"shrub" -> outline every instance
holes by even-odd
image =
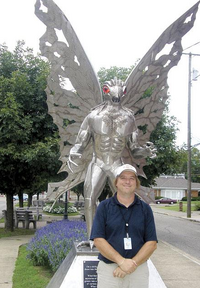
[[[77,208],[73,206],[69,207],[68,206],[67,212],[70,213],[76,213],[77,212]]]
[[[56,214],[64,214],[65,210],[65,208],[60,206],[53,207],[51,211],[51,207],[53,206],[49,205],[45,205],[47,206],[43,207],[43,211],[46,212]],[[67,212],[70,213],[76,213],[77,211],[76,207],[72,206],[70,206],[69,208],[68,206]]]
[[[200,201],[200,197],[191,197],[191,201]],[[182,200],[183,201],[187,201],[187,197],[183,197]]]
[[[194,211],[200,211],[200,203],[195,203],[195,206]]]
[[[63,220],[61,221],[57,221],[42,228],[36,231],[35,236],[32,238],[27,247],[28,253],[28,257],[35,266],[48,266],[54,273],[58,269],[60,265],[72,247],[74,241],[82,241],[87,239],[86,223],[82,221],[71,221]]]

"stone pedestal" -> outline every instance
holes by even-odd
[[[74,246],[65,259],[51,280],[47,287],[48,288],[97,288],[97,282],[96,269],[98,262],[97,257],[99,253],[96,248],[90,249],[90,247],[84,246],[77,248],[78,243],[74,242]]]
[[[74,242],[74,246],[73,247],[49,283],[46,288],[97,288],[97,279],[96,270],[98,262],[97,256],[99,252],[96,248],[90,249],[90,247],[83,246],[77,249],[78,242]],[[150,259],[147,262],[149,270],[149,288],[166,288],[166,287],[159,274],[155,267]]]

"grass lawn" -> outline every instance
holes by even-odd
[[[19,247],[18,257],[16,261],[16,264],[13,277],[13,288],[45,288],[53,276],[52,272],[46,268],[42,267],[33,266],[26,258],[27,253],[25,244]],[[34,235],[35,231],[34,229],[27,229],[19,228],[14,230],[14,232],[10,232],[5,230],[4,228],[0,228],[0,238],[7,237],[25,235]]]
[[[164,206],[160,207],[160,208],[168,210],[177,211],[179,211],[179,203],[176,203],[178,204]],[[195,202],[191,202],[191,211],[195,211],[195,204],[200,204],[200,201],[193,201]],[[187,202],[183,201],[183,212],[187,212]]]
[[[46,268],[39,266],[33,266],[26,257],[27,256],[26,245],[22,245],[21,247],[20,245],[18,257],[16,261],[16,264],[13,277],[13,288],[45,288],[53,276],[53,273],[52,273]]]
[[[4,223],[5,222],[3,217],[2,219],[1,217],[0,222],[0,223]]]
[[[0,238],[7,237],[15,236],[26,235],[34,235],[35,231],[34,229],[28,229],[18,228],[14,229],[14,231],[13,232],[7,231],[3,228],[0,228]]]

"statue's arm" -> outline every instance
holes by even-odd
[[[133,131],[129,137],[128,141],[128,145],[131,151],[135,150],[134,149],[139,147],[138,140],[138,130],[137,128],[134,132]]]
[[[82,154],[84,150],[88,144],[90,140],[91,136],[91,133],[90,128],[88,122],[88,117],[86,117],[83,122],[78,133],[75,143],[75,145],[71,148],[70,153],[70,154],[77,153],[82,155]]]
[[[88,121],[88,115],[84,120],[81,126],[79,131],[74,145],[70,150],[69,156],[68,165],[71,171],[72,171],[71,166],[71,164],[77,165],[74,161],[76,158],[81,158],[82,155],[84,150],[87,146],[90,141],[91,137],[91,132],[90,127]]]

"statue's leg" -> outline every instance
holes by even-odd
[[[96,165],[95,163],[91,163],[88,168],[84,184],[84,188],[85,208],[85,216],[86,220],[88,237],[90,237],[90,234],[93,220],[96,209],[96,204],[97,200],[101,193],[105,185],[107,176],[105,172],[103,172],[101,168]]]
[[[112,177],[108,177],[108,183],[111,190],[113,194],[116,192],[116,188],[114,184],[115,176],[114,178],[114,174]]]

